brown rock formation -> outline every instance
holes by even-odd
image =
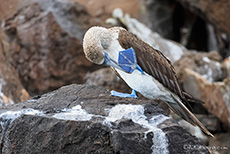
[[[82,39],[85,32],[90,26],[96,23],[86,11],[84,7],[78,3],[55,1],[49,1],[46,3],[34,3],[21,9],[13,16],[5,21],[4,28],[10,44],[10,50],[6,54],[17,71],[24,86],[31,93],[40,93],[54,89],[66,84],[73,83],[82,83],[84,77],[87,71],[95,69],[93,64],[86,60],[82,50]]]
[[[206,103],[202,105],[208,110],[208,111],[219,118],[219,120],[226,124],[228,126],[230,126],[230,103],[229,105],[230,99],[230,79],[228,78],[226,79],[222,82],[217,82],[211,83],[202,77],[197,73],[189,69],[185,69],[184,74],[184,79],[183,86],[184,84],[184,89],[195,97],[201,99]]]
[[[29,95],[22,85],[14,68],[14,66],[13,68],[7,59],[6,60],[5,54],[3,51],[9,52],[9,44],[5,41],[6,38],[4,34],[0,28],[0,39],[1,37],[0,44],[0,106],[2,106],[20,102],[25,101],[28,99],[29,99]]]
[[[230,1],[228,0],[217,0],[219,1],[211,0],[189,0],[191,1],[185,0],[178,0],[179,2],[187,8],[188,8],[193,12],[207,20],[211,23],[217,28],[229,34],[230,34],[230,8]]]
[[[139,16],[141,12],[141,0],[125,0],[127,1],[121,0],[99,0],[95,1],[89,0],[73,0],[71,1],[76,1],[85,6],[90,14],[95,17],[99,18],[103,21],[102,22],[109,17],[111,17],[113,10],[117,8],[121,8],[125,12],[130,14],[135,17]]]

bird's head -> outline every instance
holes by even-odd
[[[102,64],[110,66],[123,70],[116,61],[109,57],[108,53],[106,51],[109,47],[112,42],[113,36],[110,30],[103,27],[99,27],[95,26],[96,27],[91,27],[85,34],[83,41],[83,48],[86,58],[90,61],[96,64],[100,65]]]

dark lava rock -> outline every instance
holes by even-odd
[[[230,2],[225,0],[221,0],[217,1],[209,0],[204,1],[200,0],[187,1],[185,0],[178,0],[182,5],[198,15],[207,20],[211,23],[216,27],[221,30],[226,32],[226,33],[230,34],[230,21],[228,20],[230,16],[230,9],[229,11]]]
[[[229,45],[230,39],[230,20],[228,20],[230,17],[230,11],[229,7],[230,5],[230,1],[226,0],[217,0],[219,1],[213,0],[205,0],[207,1],[199,0],[189,0],[191,1],[185,0],[176,0],[183,5],[183,7],[189,10],[193,13],[202,18],[206,21],[206,25],[210,23],[213,25],[207,29],[210,41],[209,44],[209,49],[212,45],[214,48],[214,50],[218,50],[218,51],[221,55],[224,58],[228,58],[226,57],[230,56],[229,49],[230,43]],[[205,34],[204,30],[199,32],[197,36],[197,40],[199,40],[199,36],[201,38],[201,33]],[[201,28],[201,25],[199,25],[199,28]],[[202,42],[203,45],[206,42]],[[214,47],[216,43],[217,47]],[[213,35],[214,37],[210,36]],[[197,32],[192,32],[195,33]],[[201,39],[200,42],[202,41]]]
[[[1,152],[4,153],[91,153],[119,153],[123,154],[132,153],[198,153],[209,153],[205,146],[197,141],[199,140],[190,134],[173,120],[165,115],[165,112],[160,108],[156,102],[148,100],[142,100],[131,98],[118,98],[110,96],[108,91],[100,87],[95,86],[79,85],[72,84],[41,96],[37,96],[32,99],[22,103],[0,108],[1,136]]]

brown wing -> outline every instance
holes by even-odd
[[[137,62],[140,67],[146,72],[150,75],[151,75],[156,79],[162,84],[169,89],[179,96],[180,98],[184,98],[182,91],[179,86],[178,82],[174,68],[169,60],[159,51],[155,49],[132,34],[127,31],[123,29],[122,28],[119,32],[119,38],[118,40],[120,44],[123,48],[127,49],[132,47],[135,51],[137,58]]]

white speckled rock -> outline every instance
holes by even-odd
[[[123,154],[130,153],[160,153],[164,154],[173,153],[209,153],[205,146],[198,142],[198,140],[176,123],[169,117],[166,116],[164,111],[160,108],[156,102],[131,98],[118,98],[110,96],[108,91],[100,87],[83,85],[69,85],[61,88],[50,93],[45,94],[41,96],[37,96],[26,102],[2,108],[0,108],[1,136],[1,149],[2,153],[119,153]],[[195,145],[203,146],[204,148],[195,149],[193,148],[184,148],[184,145]]]

